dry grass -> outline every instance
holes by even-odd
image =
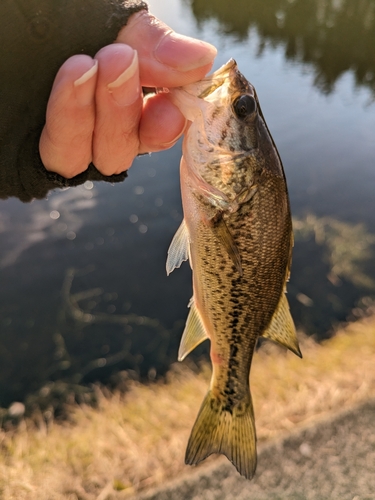
[[[42,425],[37,429],[31,421],[24,421],[16,432],[3,432],[0,436],[2,451],[0,458],[0,497],[5,500],[15,499],[20,500],[101,500],[123,498],[139,489],[154,485],[185,470],[183,459],[187,439],[202,399],[206,392],[210,375],[210,369],[205,365],[198,376],[184,365],[178,365],[169,375],[167,382],[145,386],[134,382],[126,397],[119,394],[106,395],[101,394],[99,408],[77,407],[73,409],[73,423]],[[273,346],[267,346],[255,355],[251,381],[259,440],[265,440],[332,411],[342,409],[367,398],[375,396],[375,315],[349,325],[323,346],[308,340],[301,342],[304,356],[302,360]]]

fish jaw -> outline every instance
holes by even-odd
[[[216,90],[229,82],[233,81],[233,76],[237,69],[237,62],[233,59],[230,60],[213,73],[199,81],[182,87],[170,89],[169,90],[170,95],[187,119],[193,122],[189,116],[189,112],[187,108],[192,105],[196,98],[209,100],[209,96]]]

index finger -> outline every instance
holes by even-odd
[[[217,52],[215,47],[203,41],[181,35],[173,31],[169,26],[145,11],[141,11],[131,16],[128,23],[120,32],[116,41],[129,45],[137,51],[139,59],[141,86],[152,87],[169,87],[182,86],[202,79],[210,70]]]

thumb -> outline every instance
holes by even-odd
[[[139,59],[141,85],[153,87],[169,87],[180,86],[197,81],[203,78],[211,68],[217,52],[215,47],[205,42],[176,33],[167,25],[146,11],[141,11],[131,16],[127,24],[119,33],[116,42],[127,44],[137,51]]]

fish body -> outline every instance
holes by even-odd
[[[186,454],[186,463],[195,465],[212,453],[221,453],[227,456],[242,475],[251,479],[256,469],[256,434],[249,382],[249,376],[253,354],[259,336],[267,337],[300,354],[293,324],[284,292],[289,273],[293,241],[291,217],[285,177],[281,161],[262,114],[254,87],[240,73],[234,60],[230,61],[211,76],[195,84],[170,91],[171,98],[191,122],[184,139],[181,166],[181,185],[184,219],[172,242],[168,253],[167,270],[168,274],[188,258],[193,271],[193,295],[179,353],[180,360],[206,338],[211,341],[210,355],[213,369],[210,389],[201,407],[190,437]]]

